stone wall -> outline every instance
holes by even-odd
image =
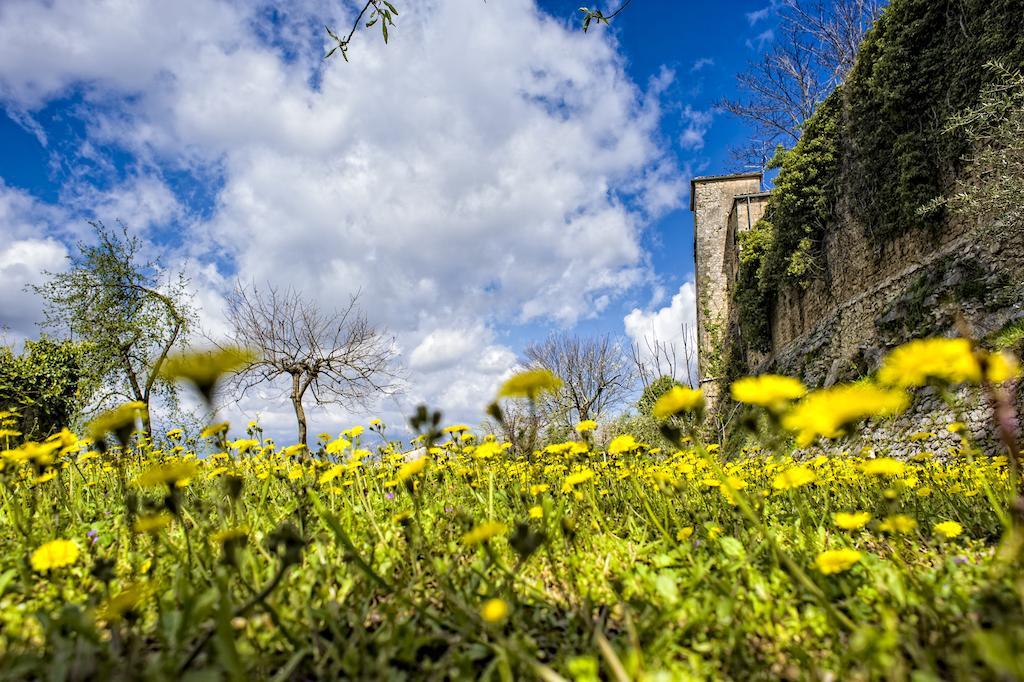
[[[751,369],[756,373],[769,371],[801,376],[809,386],[819,387],[860,378],[876,370],[887,350],[912,338],[955,335],[967,330],[979,340],[1024,317],[1024,226],[988,221],[946,223],[931,231],[910,232],[891,242],[874,244],[851,222],[840,224],[828,233],[824,251],[824,276],[806,289],[792,288],[782,291],[771,319],[772,353]],[[951,422],[963,420],[975,443],[991,454],[999,449],[989,404],[978,388],[962,389],[956,395],[957,409],[950,409],[934,390],[925,388],[918,392],[911,409],[899,418],[871,424],[849,444],[899,456],[922,451],[944,453],[957,446],[961,438],[946,429]],[[1019,412],[1024,413],[1024,387],[1010,387]]]
[[[975,337],[983,338],[1015,320],[1024,319],[1024,228],[989,221],[945,223],[931,230],[910,231],[891,241],[873,242],[852,222],[841,223],[828,233],[823,247],[823,275],[806,289],[791,287],[781,291],[771,317],[772,353],[753,370],[800,374],[810,385],[825,386],[874,372],[884,352],[907,340],[917,337],[956,334],[960,318]]]
[[[955,456],[961,448],[961,435],[950,430],[950,425],[958,421],[963,424],[972,444],[987,454],[994,454],[1002,450],[993,416],[993,408],[984,392],[978,387],[963,387],[954,394],[952,409],[933,387],[917,389],[910,410],[898,417],[866,424],[845,444],[853,448],[869,448],[878,455],[905,457],[924,452],[943,457]],[[1019,411],[1024,402],[1024,384],[1018,382],[1010,391]]]
[[[695,218],[694,241],[696,297],[698,312],[697,319],[698,375],[709,405],[715,405],[719,392],[718,381],[721,371],[722,343],[729,307],[727,270],[735,253],[728,249],[728,225],[736,195],[754,194],[760,191],[762,177],[760,173],[736,175],[695,178],[691,182],[691,208]]]

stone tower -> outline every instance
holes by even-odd
[[[760,172],[729,175],[697,177],[691,181],[691,210],[694,215],[694,245],[697,310],[697,353],[699,385],[704,391],[709,410],[714,413],[722,388],[723,353],[732,314],[731,303],[738,262],[738,235],[752,227],[762,217],[769,193],[761,191],[763,176]]]

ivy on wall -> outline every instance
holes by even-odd
[[[993,73],[983,66],[994,59],[1012,66],[1024,66],[1024,7],[1019,0],[894,0],[863,43],[856,64],[845,85],[844,157],[843,188],[857,200],[850,202],[853,218],[873,236],[883,238],[914,228],[941,224],[941,215],[922,216],[918,209],[948,190],[967,150],[964,133],[950,134],[945,130],[948,119],[977,102],[981,89]]]
[[[806,285],[820,272],[819,252],[823,235],[833,217],[839,175],[840,117],[842,110],[842,93],[838,89],[824,101],[806,123],[800,140],[792,149],[780,151],[772,161],[772,166],[779,168],[776,185],[762,218],[753,228],[739,235],[740,259],[735,298],[739,313],[741,335],[750,350],[767,351],[770,344],[769,316],[776,292],[783,284]]]
[[[740,322],[741,351],[767,351],[771,344],[769,322],[779,291],[784,286],[805,287],[823,272],[820,246],[828,226],[836,222],[835,198],[846,196],[851,218],[873,238],[881,241],[915,228],[941,227],[945,218],[940,212],[922,213],[921,208],[951,188],[966,150],[965,134],[948,132],[947,121],[957,113],[975,104],[992,71],[984,65],[994,59],[1011,66],[1024,66],[1024,11],[1019,0],[893,0],[861,45],[858,58],[844,85],[831,94],[805,123],[801,139],[792,149],[780,152],[772,162],[780,171],[762,221],[740,237],[740,264],[734,298]]]

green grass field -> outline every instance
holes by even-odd
[[[577,439],[533,450],[457,425],[425,435],[426,455],[409,460],[379,422],[322,438],[314,448],[274,448],[253,424],[247,437],[228,441],[225,428],[209,427],[203,440],[174,432],[152,445],[133,437],[125,447],[101,447],[66,431],[43,443],[20,444],[9,429],[0,478],[0,676],[12,679],[447,679],[956,679],[1013,679],[1024,676],[1020,507],[1015,459],[981,456],[966,439],[947,452],[924,451],[905,462],[858,452],[803,458],[759,448],[725,454],[687,428],[700,397],[681,388],[654,408],[674,446],[638,443],[626,434],[599,448],[585,423]],[[851,402],[851,395],[818,390],[792,404],[762,383],[746,399],[768,405],[763,423],[786,425],[800,438],[846,409],[840,428],[887,406]],[[130,407],[108,417],[100,430],[136,422]],[[933,368],[905,384],[951,379]],[[511,395],[534,395],[528,381],[505,391]]]

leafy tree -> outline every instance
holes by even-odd
[[[17,412],[17,429],[25,440],[38,441],[66,426],[71,425],[95,387],[86,370],[84,359],[89,350],[88,344],[66,340],[60,341],[45,336],[37,341],[26,341],[24,351],[19,355],[9,346],[0,347],[0,410]]]
[[[72,337],[88,342],[88,352],[83,358],[87,375],[102,386],[94,406],[100,409],[115,400],[139,401],[145,405],[144,421],[147,437],[152,435],[148,407],[158,391],[176,403],[175,385],[161,378],[161,368],[171,350],[184,342],[194,317],[184,275],[167,275],[157,260],[142,260],[143,242],[121,225],[119,231],[107,229],[101,222],[92,222],[96,243],[79,243],[77,255],[70,256],[70,269],[60,273],[47,273],[49,282],[32,288],[47,301],[44,324],[49,328],[70,332]]]
[[[658,398],[675,386],[682,385],[673,377],[668,375],[664,375],[646,386],[636,405],[638,411],[641,415],[648,416],[652,415],[654,405]]]
[[[384,42],[387,43],[389,38],[389,26],[394,27],[394,19],[399,13],[394,4],[386,0],[367,0],[356,17],[348,34],[343,38],[329,26],[325,26],[327,35],[337,44],[325,54],[324,60],[338,54],[347,62],[348,58],[348,48],[365,15],[367,18],[365,29],[376,25],[380,26]]]

